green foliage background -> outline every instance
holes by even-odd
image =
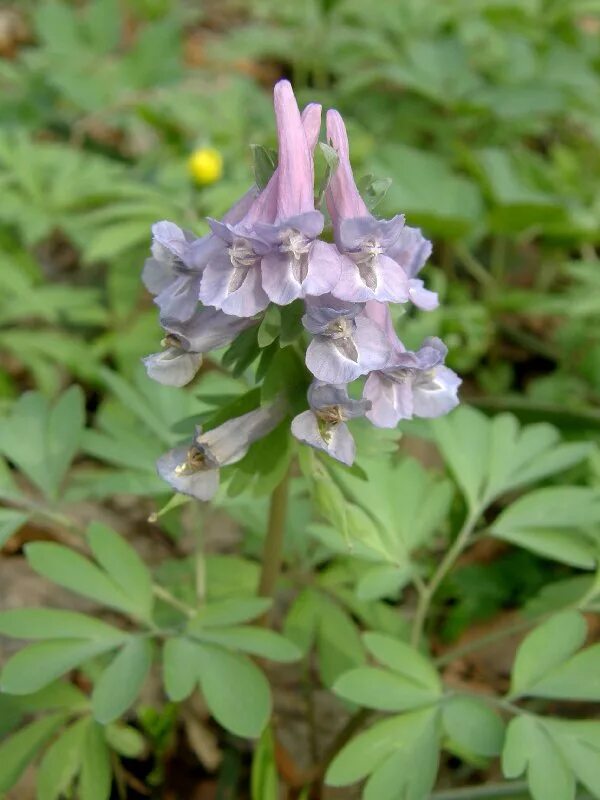
[[[35,640],[6,663],[0,684],[0,792],[9,789],[29,762],[42,753],[37,796],[49,800],[66,795],[91,800],[109,798],[115,759],[146,759],[149,787],[160,787],[178,723],[176,707],[199,685],[214,720],[235,735],[259,738],[246,797],[268,800],[277,796],[269,686],[251,656],[303,663],[349,707],[393,714],[362,731],[329,765],[328,782],[342,786],[367,777],[366,800],[427,797],[436,778],[440,748],[461,761],[458,778],[446,767],[440,791],[454,782],[476,782],[499,754],[506,779],[526,776],[533,800],[570,800],[577,784],[600,798],[600,730],[584,704],[599,700],[600,645],[587,642],[583,612],[597,612],[600,515],[600,260],[600,4],[595,0],[227,0],[200,4],[166,0],[27,0],[2,7],[8,33],[0,48],[0,545],[8,544],[28,524],[71,535],[77,546],[35,541],[25,548],[33,571],[128,618],[126,629],[70,610],[12,610],[0,616],[0,633]],[[219,216],[253,180],[250,144],[275,145],[269,88],[282,74],[291,78],[301,103],[313,100],[339,108],[348,124],[356,174],[393,180],[376,210],[381,215],[403,212],[435,242],[427,280],[440,293],[440,310],[399,320],[400,335],[409,348],[434,333],[449,343],[449,364],[462,375],[464,409],[431,425],[408,423],[388,436],[356,428],[360,469],[351,474],[304,451],[293,484],[286,551],[288,603],[282,635],[253,624],[269,606],[255,596],[267,499],[296,453],[280,429],[228,474],[217,505],[246,532],[238,555],[206,554],[200,594],[193,557],[168,558],[151,572],[118,534],[78,520],[77,503],[107,504],[123,494],[143,519],[153,510],[165,540],[179,543],[207,514],[170,497],[153,470],[156,457],[188,432],[190,419],[215,420],[252,401],[249,376],[259,370],[268,394],[278,373],[293,374],[294,364],[281,329],[223,356],[234,375],[207,368],[189,390],[169,390],[145,379],[139,357],[158,349],[157,313],[139,280],[153,222],[166,218],[202,234],[204,215]],[[414,600],[451,546],[488,537],[505,544],[494,562],[462,564],[441,577],[423,624],[430,644],[447,646],[472,625],[516,608],[524,630],[538,622],[517,653],[510,683],[493,703],[445,689],[435,666],[410,633]],[[223,176],[209,186],[195,185],[186,165],[191,152],[206,145],[218,149],[224,160]],[[160,649],[166,702],[158,709],[135,701]],[[432,470],[398,451],[400,434],[437,447],[441,458]],[[90,692],[61,678],[73,668],[83,670]],[[555,700],[581,701],[583,710],[564,715]],[[219,677],[244,695],[244,714]]]

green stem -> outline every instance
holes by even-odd
[[[467,271],[474,279],[478,283],[488,290],[495,288],[496,283],[494,277],[485,267],[470,251],[465,245],[455,245],[455,251],[456,255],[461,263]]]
[[[280,483],[274,490],[271,496],[267,531],[264,545],[262,569],[259,584],[259,595],[273,598],[281,568],[283,552],[283,545],[288,499],[289,469]]]
[[[474,510],[467,517],[458,535],[446,554],[429,582],[420,595],[411,633],[411,644],[415,647],[419,647],[421,640],[428,612],[433,598],[440,585],[468,543],[479,515],[479,510]]]
[[[204,604],[206,597],[206,561],[204,553],[204,538],[203,531],[201,528],[196,531],[195,554],[195,572],[196,594],[199,605]]]
[[[178,610],[186,616],[192,618],[196,616],[196,610],[181,601],[166,589],[158,584],[153,584],[153,592],[154,596],[176,609]]]

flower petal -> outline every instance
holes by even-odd
[[[195,313],[187,322],[183,323],[164,321],[163,324],[167,332],[175,335],[181,342],[183,349],[196,353],[204,353],[228,345],[241,331],[256,323],[250,318],[241,318],[229,315],[215,308],[206,306],[197,309]]]
[[[355,183],[350,163],[348,138],[342,117],[336,110],[330,109],[327,113],[326,123],[328,139],[337,152],[339,159],[338,167],[331,177],[326,193],[326,202],[333,223],[336,230],[344,218],[370,216],[368,209],[361,197]]]
[[[431,254],[432,248],[431,242],[423,236],[420,229],[408,226],[404,226],[399,236],[393,245],[391,245],[388,251],[388,255],[398,262],[404,269],[409,278],[414,278],[422,268]]]
[[[414,411],[415,416],[430,418],[444,415],[458,405],[459,401],[457,393],[461,380],[452,370],[444,366],[437,366],[431,380],[423,383],[417,382],[413,388]]]
[[[368,285],[358,265],[348,256],[342,256],[342,268],[339,282],[331,291],[333,295],[341,299],[352,302],[363,302],[374,300],[384,302],[405,303],[409,297],[409,286],[407,277],[401,267],[393,260],[384,255],[380,255],[369,268],[371,274],[374,280],[374,286]]]
[[[347,426],[343,423],[320,427],[317,416],[310,410],[297,415],[292,421],[291,427],[292,433],[298,440],[316,449],[322,450],[341,462],[350,466],[354,462],[355,454],[355,443]]]
[[[201,277],[200,273],[180,274],[174,281],[155,297],[154,302],[159,307],[161,318],[180,321],[186,321],[195,313],[198,303]]]
[[[433,310],[439,306],[439,299],[437,293],[433,291],[424,288],[424,282],[419,279],[413,278],[409,280],[409,298],[413,304],[422,310],[427,311]]]
[[[200,470],[189,474],[179,474],[176,469],[186,462],[188,446],[180,446],[169,451],[159,458],[157,462],[157,470],[159,475],[177,492],[191,496],[204,501],[209,500],[217,493],[219,482],[219,469]]]
[[[407,383],[400,385],[395,383],[380,372],[372,372],[366,380],[363,392],[363,397],[371,402],[371,408],[365,415],[376,427],[387,428],[395,428],[401,418],[410,418],[412,414],[412,387]]]
[[[277,123],[279,148],[278,171],[278,204],[277,219],[285,219],[314,209],[314,203],[312,173],[312,159],[297,103],[290,82],[282,79],[274,86],[274,106]]]
[[[221,466],[235,463],[244,457],[250,445],[255,441],[273,430],[283,417],[284,409],[282,405],[276,402],[269,405],[260,407],[239,417],[233,418],[200,436],[198,442],[208,447],[211,454]]]
[[[151,294],[155,295],[159,294],[167,288],[172,282],[174,278],[174,271],[171,265],[150,256],[145,262],[142,273],[142,280],[146,288]]]
[[[200,298],[205,305],[212,306],[223,311],[228,314],[239,317],[251,317],[263,310],[267,307],[269,301],[261,286],[261,276],[260,269],[258,264],[247,267],[245,275],[240,273],[240,268],[233,265],[226,249],[207,264],[203,274],[199,292]],[[242,282],[238,283],[241,276]]]
[[[170,347],[161,352],[150,355],[142,359],[149,377],[161,384],[171,386],[182,387],[193,379],[201,365],[202,361],[202,353],[188,352],[175,347]]]

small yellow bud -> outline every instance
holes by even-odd
[[[192,153],[188,160],[188,170],[197,183],[204,185],[213,183],[218,180],[222,176],[223,168],[223,160],[221,154],[216,149],[208,147],[204,147],[196,150]]]

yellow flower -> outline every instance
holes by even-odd
[[[195,150],[190,156],[188,160],[188,170],[196,182],[203,185],[214,183],[222,176],[223,168],[223,160],[219,151],[210,147],[203,147]]]

